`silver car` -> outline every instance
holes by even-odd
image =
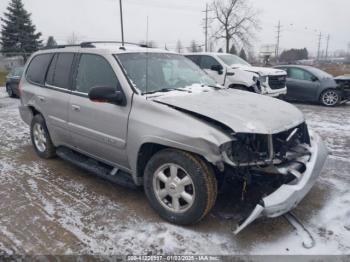
[[[243,187],[231,190],[245,192],[252,184],[261,183],[265,189],[250,216],[237,228],[236,234],[259,216],[276,217],[288,212],[298,204],[310,190],[320,173],[327,156],[327,151],[319,136],[308,130],[303,114],[294,106],[276,99],[238,90],[229,89],[216,85],[210,77],[189,59],[175,53],[129,45],[89,43],[74,46],[66,46],[37,52],[28,61],[20,84],[21,94],[20,112],[23,120],[30,126],[32,143],[38,155],[43,158],[58,156],[104,178],[126,186],[143,186],[151,206],[166,220],[181,225],[193,224],[199,221],[209,213],[215,203],[219,186],[229,179],[241,180]]]

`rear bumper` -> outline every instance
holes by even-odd
[[[22,119],[26,124],[30,125],[33,117],[33,113],[32,112],[29,108],[30,107],[24,106],[19,106],[19,109],[20,115]]]
[[[300,175],[299,179],[294,180],[292,183],[283,185],[273,193],[268,196],[263,198],[250,215],[237,229],[234,233],[237,234],[256,219],[261,216],[270,217],[278,217],[288,212],[297,206],[310,190],[315,183],[320,174],[327,157],[328,151],[325,145],[321,139],[317,134],[312,134],[311,139],[311,147],[308,148],[311,153],[311,158],[304,162],[306,168],[305,172]]]

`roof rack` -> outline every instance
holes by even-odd
[[[113,41],[89,41],[87,42],[83,42],[79,45],[82,47],[96,47],[92,44],[121,44],[132,45],[141,47],[145,48],[149,48],[147,44],[141,44],[129,42]]]
[[[112,41],[86,41],[88,42],[83,42],[79,44],[78,44],[58,45],[50,47],[45,47],[40,50],[44,50],[61,48],[73,47],[90,48],[95,48],[97,47],[93,44],[121,44],[132,45],[141,47],[145,48],[149,48],[149,46],[145,44],[140,44],[128,42]],[[122,45],[121,49],[125,49],[124,45],[123,47]]]

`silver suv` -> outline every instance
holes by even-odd
[[[56,155],[102,177],[123,185],[143,187],[151,205],[163,218],[173,223],[184,225],[198,222],[210,212],[216,200],[218,190],[229,180],[241,181],[242,188],[231,188],[246,194],[248,187],[261,183],[264,189],[255,205],[255,209],[237,229],[237,233],[259,216],[275,217],[284,214],[296,206],[310,190],[320,173],[327,155],[327,150],[318,135],[309,132],[301,112],[292,105],[276,99],[238,90],[229,89],[219,86],[192,61],[179,54],[129,45],[89,43],[36,52],[28,61],[20,84],[21,98],[20,112],[23,120],[30,125],[32,143],[38,155],[43,158],[50,158]]]

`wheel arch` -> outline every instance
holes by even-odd
[[[138,148],[136,158],[132,164],[131,162],[131,168],[133,171],[134,180],[137,185],[142,185],[143,181],[144,170],[148,162],[152,157],[154,155],[158,152],[164,149],[174,149],[179,150],[195,155],[214,167],[222,160],[221,155],[217,152],[210,151],[209,148],[206,150],[202,150],[187,145],[179,144],[174,142],[168,141],[152,140],[148,140],[141,144]]]

